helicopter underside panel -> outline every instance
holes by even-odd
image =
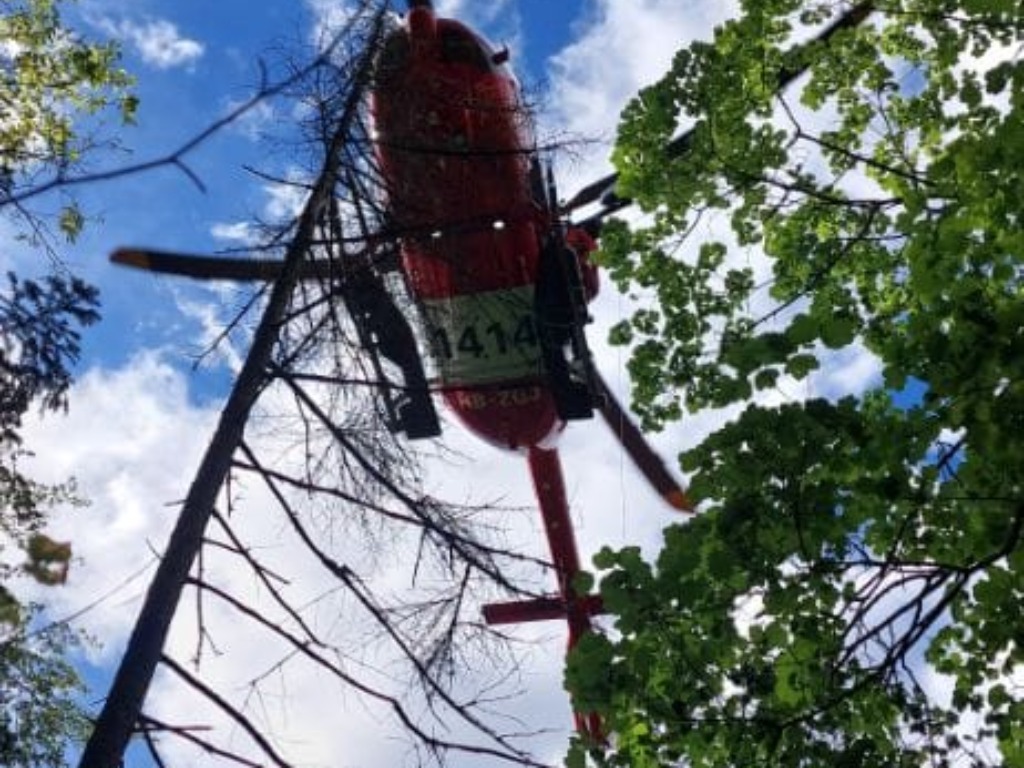
[[[434,368],[434,380],[439,388],[471,386],[540,376],[543,372],[541,352],[534,323],[534,290],[532,284],[516,287],[421,301],[427,342]]]

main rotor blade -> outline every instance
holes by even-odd
[[[204,256],[138,248],[119,248],[109,256],[112,263],[153,272],[190,277],[196,279],[270,282],[278,278],[283,267],[283,261],[245,258]],[[299,279],[323,279],[339,275],[338,265],[325,260],[303,262],[300,268]]]
[[[684,490],[670,473],[662,460],[619,403],[602,377],[597,375],[596,380],[602,403],[600,410],[604,419],[628,455],[650,484],[666,501],[670,506],[679,511],[693,513],[695,507]]]
[[[614,190],[618,177],[618,173],[612,173],[584,187],[569,201],[562,206],[562,212],[567,213],[592,203],[600,201],[604,204],[603,208],[579,224],[583,226],[597,223],[603,218],[632,204],[633,200],[615,195]],[[797,47],[793,53],[812,44],[827,43],[841,31],[855,27],[863,23],[874,9],[875,2],[869,1],[854,6],[835,20],[810,42]],[[665,147],[666,157],[670,159],[678,157],[688,152],[691,148],[693,137],[693,130],[689,129],[671,140]],[[807,65],[780,71],[776,88],[777,92],[781,92],[806,71]]]

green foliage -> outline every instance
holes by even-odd
[[[0,441],[18,442],[16,431],[31,402],[37,400],[45,409],[56,410],[66,407],[65,395],[71,382],[70,366],[77,361],[80,351],[80,334],[78,328],[90,325],[99,319],[97,290],[77,278],[52,275],[39,282],[22,280],[8,273],[8,291],[0,295],[0,404]]]
[[[59,11],[61,0],[4,0],[0,15],[0,102],[3,106],[3,119],[0,123],[0,209],[5,209],[42,178],[58,182],[102,142],[98,117],[114,108],[121,123],[133,123],[138,101],[130,90],[132,79],[118,65],[120,52],[116,44],[83,40],[62,23]],[[73,200],[65,200],[56,221],[59,231],[70,241],[79,234],[85,219]],[[37,227],[29,227],[26,237],[38,244],[40,234]],[[24,215],[25,211],[8,209],[6,213]]]
[[[67,740],[81,738],[88,724],[73,698],[80,684],[63,656],[77,640],[65,628],[53,628],[39,633],[33,627],[35,611],[20,604],[9,589],[12,579],[26,576],[49,586],[64,582],[72,554],[70,544],[53,540],[42,531],[49,511],[56,504],[78,503],[72,483],[54,486],[40,484],[22,474],[18,461],[25,455],[20,432],[24,416],[33,405],[47,411],[64,409],[73,366],[80,352],[80,329],[98,320],[96,289],[59,271],[37,282],[10,275],[0,294],[0,555],[0,735],[0,766],[63,766]],[[89,153],[107,142],[103,120],[113,110],[122,124],[131,123],[137,106],[128,75],[118,67],[119,52],[116,44],[84,40],[62,22],[59,14],[60,0],[3,0],[0,11],[0,211],[18,226],[20,239],[56,258],[52,230],[72,242],[86,221],[74,199],[63,193],[53,215],[41,215],[24,204],[26,197],[42,190],[58,190]],[[11,549],[25,558],[19,565]]]
[[[0,764],[8,768],[56,768],[65,764],[64,755],[68,741],[83,742],[88,733],[89,721],[73,698],[81,692],[81,685],[74,670],[63,658],[69,647],[77,645],[80,640],[63,626],[57,626],[31,632],[29,615],[7,628],[0,627],[0,731]]]
[[[740,17],[718,28],[713,44],[695,43],[678,53],[667,76],[641,93],[625,112],[615,156],[622,188],[652,216],[646,227],[609,226],[600,257],[622,287],[652,289],[659,302],[614,329],[613,340],[630,345],[634,400],[647,425],[657,427],[688,412],[732,406],[740,415],[681,458],[703,512],[693,523],[669,528],[657,563],[643,563],[633,551],[601,553],[602,593],[618,624],[616,637],[589,640],[571,660],[567,679],[579,706],[602,713],[615,736],[614,747],[591,750],[599,764],[713,766],[1024,765],[1023,633],[1018,609],[1024,596],[1024,443],[1024,276],[1020,202],[1024,193],[1024,65],[1014,55],[1024,39],[1024,23],[1015,2],[877,2],[872,22],[839,32],[829,44],[803,43],[828,16],[830,5],[789,0],[746,0]],[[832,351],[869,351],[880,362],[881,380],[859,396],[759,406],[763,390],[799,391]],[[729,239],[694,243],[701,217],[728,223]],[[810,64],[810,74],[781,99],[773,96],[780,74]],[[663,148],[685,125],[693,128],[689,151],[668,158]],[[921,682],[935,671],[946,675],[953,692],[948,702]]]
[[[54,585],[65,581],[72,554],[70,544],[53,540],[42,531],[49,510],[57,504],[78,504],[73,483],[53,486],[38,483],[21,473],[18,460],[24,456],[19,429],[23,418],[33,403],[50,410],[64,409],[71,379],[69,367],[78,359],[80,327],[97,320],[95,290],[70,277],[52,276],[41,283],[18,280],[11,275],[6,294],[0,294],[0,556],[0,766],[61,766],[67,739],[81,739],[88,724],[74,697],[80,686],[72,667],[62,657],[78,640],[61,626],[37,633],[31,629],[35,611],[22,606],[7,587],[16,576],[28,576],[43,584]],[[5,548],[22,552],[25,562],[18,566]]]

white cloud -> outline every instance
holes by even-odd
[[[52,617],[72,615],[91,605],[75,623],[104,643],[94,661],[112,664],[126,641],[148,583],[217,418],[216,408],[199,408],[190,401],[188,378],[154,354],[143,354],[119,370],[89,370],[72,389],[70,415],[32,422],[25,437],[38,456],[31,473],[55,481],[75,474],[91,507],[61,512],[52,523],[53,536],[73,541],[76,560],[67,586],[43,591],[28,583],[22,587],[47,601]],[[274,735],[278,747],[302,765],[401,765],[410,743],[384,705],[374,704],[344,685],[325,682],[324,673],[296,658],[287,661],[250,700],[250,713]],[[398,697],[410,693],[396,664],[379,646],[366,644],[367,618],[352,601],[334,593],[338,584],[296,542],[270,494],[257,482],[242,477],[232,485],[240,534],[270,569],[290,580],[283,588],[338,649],[330,652],[351,674],[387,687]],[[514,635],[537,647],[526,645],[521,677],[506,683],[504,691],[524,690],[524,696],[494,705],[504,718],[521,717],[528,728],[547,732],[529,741],[529,747],[557,761],[571,725],[568,703],[560,688],[563,628],[557,623],[542,627],[517,629]],[[466,459],[446,459],[443,470],[434,469],[431,489],[449,498],[491,500],[500,496],[508,504],[527,506],[532,502],[525,463],[517,456],[488,449],[458,429],[451,430],[451,448]],[[204,656],[203,677],[228,693],[246,691],[249,681],[287,657],[290,649],[212,598],[203,607],[218,650]],[[415,541],[390,538],[372,553],[358,525],[347,527],[335,504],[319,507],[306,500],[303,511],[328,547],[384,591],[411,595]],[[216,724],[219,743],[242,743],[219,714],[208,710],[169,675],[161,673],[151,692],[146,711],[172,719]],[[271,391],[248,438],[280,470],[306,458],[302,444],[294,445],[279,415],[287,411],[287,396]],[[212,580],[272,614],[275,607],[236,556],[213,548],[204,557],[205,572]],[[535,514],[481,510],[478,524],[512,528],[511,540],[525,552],[543,557],[543,537]],[[196,648],[194,595],[187,593],[173,627],[168,649],[186,664]],[[574,492],[582,530],[595,530],[582,513],[599,511],[591,492]],[[167,746],[183,765],[207,765],[206,759],[181,743]],[[569,474],[576,489],[592,468],[576,465]],[[462,756],[452,766],[480,766],[477,756]],[[469,737],[463,725],[447,736]],[[475,664],[487,675],[487,662],[478,656]],[[460,683],[469,689],[476,678],[466,676]]]
[[[250,106],[231,123],[230,129],[236,131],[255,143],[266,138],[267,132],[277,125],[279,118],[273,105],[268,100],[264,99]],[[243,102],[237,101],[228,103],[225,112],[229,113],[241,107]]]
[[[234,374],[242,368],[248,337],[246,333],[225,334],[225,329],[233,325],[244,301],[239,298],[239,291],[236,284],[223,282],[202,284],[201,293],[176,290],[173,294],[176,306],[182,316],[198,326],[198,333],[190,341],[194,353],[202,355],[204,366],[221,365]]]
[[[211,226],[210,231],[211,235],[216,239],[230,243],[246,245],[255,242],[255,235],[253,225],[247,221],[241,221],[239,222],[227,222],[215,223]]]
[[[489,38],[507,42],[516,40],[521,32],[521,18],[516,4],[510,0],[494,0],[488,3],[470,2],[466,0],[439,0],[435,3],[437,16],[457,20]]]
[[[310,36],[314,45],[322,47],[334,42],[337,36],[354,17],[359,5],[351,0],[305,0],[305,5],[313,17]]]
[[[72,540],[75,558],[67,585],[58,589],[39,589],[29,583],[21,586],[49,604],[52,616],[72,615],[107,594],[108,600],[83,615],[78,624],[105,644],[99,651],[108,662],[116,656],[133,622],[149,576],[131,579],[147,566],[153,566],[162,549],[200,451],[208,439],[215,414],[211,409],[196,408],[189,403],[185,378],[154,354],[144,354],[122,369],[111,371],[95,369],[86,372],[71,390],[69,415],[34,419],[25,429],[25,441],[36,456],[26,469],[30,476],[56,483],[75,476],[82,495],[91,502],[87,508],[62,510],[50,526],[54,538]]]
[[[53,616],[69,615],[97,602],[75,622],[105,643],[97,661],[111,662],[125,642],[155,564],[214,425],[217,412],[190,404],[187,378],[154,355],[143,355],[117,371],[90,370],[73,389],[70,416],[33,423],[25,434],[40,459],[32,472],[56,480],[75,473],[93,506],[59,514],[51,533],[74,542],[76,561],[68,585],[44,592]],[[202,676],[224,693],[249,702],[247,710],[293,761],[313,765],[360,765],[400,764],[410,744],[385,705],[367,700],[349,687],[325,680],[324,672],[293,654],[292,649],[211,597],[202,606],[217,652],[207,647]],[[393,655],[366,639],[373,635],[367,616],[294,538],[269,492],[258,482],[242,476],[232,486],[238,533],[271,571],[289,580],[280,587],[335,647],[321,649],[353,675],[404,697],[410,693]],[[553,760],[560,755],[570,723],[568,704],[559,687],[562,627],[555,625],[515,632],[525,641],[543,636],[543,644],[528,650],[520,680],[511,680],[503,690],[526,688],[524,697],[496,705],[504,717],[522,717],[531,729],[552,731],[531,741],[530,748],[550,754]],[[325,546],[383,592],[413,594],[414,537],[390,537],[377,553],[367,552],[367,541],[333,504],[320,509],[307,499],[302,512]],[[473,474],[470,492],[476,500],[504,495],[510,503],[529,504],[530,495],[524,463],[517,457],[481,448],[471,437],[454,430],[452,447],[467,457],[453,472],[450,460],[435,490],[465,497],[467,471]],[[174,721],[216,723],[218,743],[245,744],[220,714],[208,709],[169,674],[160,674],[151,692],[147,712]],[[203,559],[205,577],[263,610],[283,627],[294,628],[235,554],[209,547]],[[267,421],[254,420],[247,438],[262,456],[273,456],[273,467],[284,470],[305,458],[304,448],[293,445],[279,415],[287,410],[285,393],[271,391],[259,411]],[[197,648],[195,595],[187,591],[167,645],[172,656],[187,665]],[[480,511],[479,524],[519,527],[513,539],[525,550],[541,556],[544,544],[534,515]],[[184,765],[210,764],[182,743],[168,744],[169,753]],[[250,682],[279,663],[282,667],[247,697]],[[455,766],[480,766],[478,756],[462,757],[452,761]],[[456,725],[448,737],[470,738],[464,725]],[[478,657],[475,664],[487,676],[487,662]],[[460,684],[469,690],[476,679],[468,676]],[[219,538],[215,525],[208,534]]]
[[[882,368],[880,359],[858,342],[839,350],[818,352],[823,367],[809,378],[816,395],[831,399],[851,394],[858,395],[880,384]]]
[[[551,113],[544,118],[549,130],[566,131],[599,143],[583,150],[585,162],[581,167],[567,169],[574,179],[584,182],[610,169],[607,158],[619,113],[640,87],[651,84],[666,71],[676,51],[694,39],[708,39],[713,26],[732,15],[736,2],[679,2],[675,0],[600,0],[580,29],[578,38],[550,60],[548,68],[551,87]]]
[[[142,22],[123,20],[119,22],[109,19],[102,19],[97,24],[109,34],[123,39],[131,44],[145,62],[159,69],[167,69],[194,64],[204,54],[205,46],[199,41],[183,36],[175,24],[165,19],[155,19]]]
[[[260,188],[263,198],[260,214],[261,219],[271,224],[281,224],[293,220],[301,214],[309,195],[309,189],[300,170],[294,168],[283,173],[283,181],[263,184]],[[259,227],[250,221],[235,221],[233,222],[217,222],[211,225],[210,233],[213,237],[226,243],[243,246],[257,244],[260,239]]]
[[[292,167],[281,174],[281,181],[262,184],[261,189],[265,199],[262,204],[262,218],[270,224],[290,222],[300,215],[305,205],[310,193],[308,174],[297,167]],[[227,230],[221,230],[222,234]]]

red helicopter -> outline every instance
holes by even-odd
[[[596,246],[600,214],[581,224],[569,223],[558,203],[549,168],[545,170],[533,136],[530,115],[508,63],[508,51],[496,49],[461,22],[437,16],[429,0],[410,0],[407,16],[387,33],[378,53],[369,98],[375,152],[383,180],[389,237],[399,234],[398,267],[414,300],[414,312],[403,311],[388,287],[381,264],[368,261],[346,272],[337,288],[363,344],[382,376],[381,358],[402,372],[401,386],[380,386],[391,428],[415,439],[436,437],[441,430],[431,393],[439,393],[449,411],[477,436],[498,447],[526,453],[558,580],[554,597],[484,606],[485,621],[500,624],[566,618],[570,649],[591,627],[591,617],[601,609],[598,597],[575,593],[574,582],[581,570],[556,442],[568,422],[602,413],[642,473],[674,509],[693,511],[687,496],[618,405],[594,367],[583,329],[589,321],[587,303],[598,292],[597,272],[588,258]],[[281,264],[272,261],[188,256],[141,249],[121,249],[111,256],[114,262],[147,270],[206,278],[273,280]],[[590,186],[573,200],[571,207],[602,198],[615,183],[612,177]],[[575,714],[578,731],[600,739],[601,725],[595,715]],[[304,274],[311,278],[339,275],[310,261]],[[609,200],[605,209],[614,210],[620,201]]]

